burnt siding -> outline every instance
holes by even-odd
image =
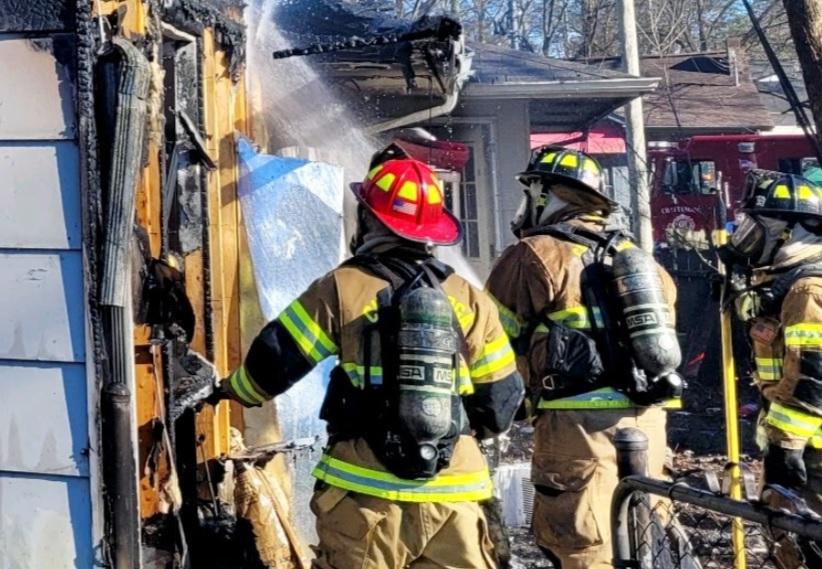
[[[0,0],[0,33],[29,33],[67,31],[74,28],[75,0]]]

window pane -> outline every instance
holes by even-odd
[[[467,248],[466,255],[471,258],[479,258],[480,254],[479,249],[478,225],[476,221],[470,221],[465,223]]]
[[[715,163],[712,161],[700,161],[698,164],[698,168],[697,173],[700,193],[705,194],[713,193],[716,189],[716,172]]]
[[[454,210],[453,206],[454,200],[454,183],[451,181],[444,181],[443,184],[445,205],[447,209],[453,212]]]
[[[476,179],[475,172],[475,148],[471,145],[468,146],[469,154],[469,158],[465,165],[463,173],[463,180],[468,182],[472,182]]]
[[[460,201],[459,199],[459,211],[455,212],[460,219],[465,219],[466,215],[466,195],[465,183],[461,181],[460,185],[459,190]]]
[[[465,195],[466,199],[464,213],[465,211],[465,218],[474,220],[478,218],[477,211],[476,186],[475,184],[465,184]]]

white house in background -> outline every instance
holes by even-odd
[[[472,74],[468,82],[461,90],[457,107],[450,115],[421,124],[441,138],[464,143],[471,148],[471,157],[458,178],[446,182],[448,202],[465,226],[464,255],[482,280],[486,277],[493,262],[507,245],[515,240],[508,227],[522,196],[514,177],[529,162],[531,133],[570,132],[579,131],[636,97],[652,91],[659,81],[655,78],[641,78],[584,64],[553,59],[504,47],[469,43]]]

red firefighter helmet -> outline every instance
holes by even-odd
[[[412,159],[397,159],[386,161],[373,167],[363,183],[352,184],[351,188],[361,204],[368,209],[390,230],[397,235],[408,240],[439,245],[453,245],[459,241],[462,233],[460,222],[445,208],[443,188],[440,182],[426,164]]]

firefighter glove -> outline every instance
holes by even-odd
[[[776,484],[791,488],[802,488],[807,482],[807,476],[802,449],[786,449],[775,443],[769,443],[764,459],[764,467],[765,483],[770,484]]]
[[[737,296],[734,300],[736,313],[741,321],[746,322],[758,316],[761,312],[761,299],[760,294],[756,291],[744,291]]]

